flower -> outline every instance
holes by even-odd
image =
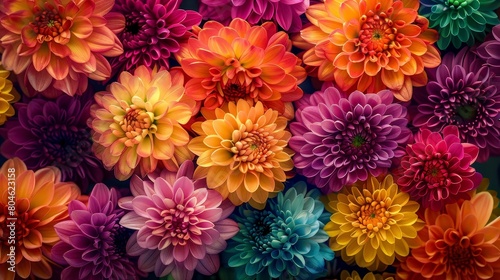
[[[133,196],[120,199],[119,204],[123,209],[132,210],[121,219],[120,224],[128,228],[139,231],[134,233],[127,243],[127,251],[130,255],[139,256],[139,269],[148,272],[154,271],[157,277],[162,277],[171,273],[174,279],[191,279],[195,270],[204,275],[210,275],[218,271],[220,262],[218,254],[226,248],[226,240],[234,236],[238,230],[237,224],[228,217],[235,208],[229,201],[223,199],[216,191],[207,189],[204,180],[192,180],[194,166],[191,161],[186,161],[181,166],[177,174],[170,172],[151,181],[143,181],[137,176],[132,177],[131,188]]]
[[[440,35],[436,45],[442,50],[446,49],[451,42],[456,49],[460,48],[464,42],[469,46],[473,45],[475,40],[483,41],[486,32],[490,32],[490,25],[500,24],[498,17],[495,12],[496,8],[500,8],[500,2],[497,1],[485,0],[421,0],[420,14],[429,19],[429,27],[438,29]]]
[[[231,14],[232,6],[230,0],[200,0],[199,3],[199,13],[203,16],[203,20],[213,20],[227,26],[231,21]]]
[[[128,230],[119,224],[119,220],[126,212],[118,207],[119,193],[114,189],[109,190],[106,185],[100,183],[95,185],[88,200],[88,206],[79,201],[70,201],[69,210],[70,220],[60,222],[55,225],[55,229],[61,240],[52,248],[51,259],[60,264],[66,266],[61,274],[61,279],[108,279],[112,280],[133,279],[139,279],[136,265],[125,252],[125,246],[129,235]]]
[[[341,280],[392,280],[396,279],[391,275],[387,275],[385,272],[384,275],[379,274],[375,274],[371,272],[366,274],[365,274],[362,279],[361,277],[357,271],[352,271],[352,274],[345,270],[344,269],[341,273]]]
[[[349,262],[355,261],[358,266],[367,268],[371,270],[382,269],[387,265],[393,264],[396,256],[403,257],[409,255],[409,248],[412,248],[418,231],[423,228],[424,224],[418,217],[416,213],[419,208],[419,204],[410,200],[408,193],[400,192],[391,175],[386,175],[381,181],[372,176],[365,182],[360,181],[351,187],[343,188],[339,194],[333,193],[328,196],[329,206],[333,212],[329,223],[325,225],[325,230],[330,237],[330,248],[335,251],[341,251],[342,260]]]
[[[476,54],[482,59],[486,61],[486,65],[496,74],[496,78],[500,80],[500,24],[492,27],[492,32],[490,38],[479,45],[475,50]]]
[[[356,89],[363,92],[376,92],[388,88],[392,90],[396,98],[405,102],[412,98],[412,86],[422,86],[426,84],[427,78],[423,68],[432,68],[438,66],[440,62],[440,56],[438,51],[432,44],[439,38],[436,31],[428,28],[428,20],[417,14],[419,0],[325,0],[325,2],[312,6],[307,10],[306,14],[312,25],[303,29],[301,33],[302,38],[313,46],[305,52],[303,59],[306,65],[318,67],[318,78],[323,81],[335,81],[341,90],[350,92]]]
[[[376,94],[364,94],[358,91],[354,92],[346,98],[342,96],[336,88],[331,87],[322,92],[318,92],[306,97],[298,103],[295,122],[291,123],[290,128],[293,136],[290,140],[290,146],[296,153],[293,159],[298,172],[306,177],[325,193],[340,190],[344,185],[348,185],[360,180],[366,180],[370,174],[376,176],[383,174],[391,167],[393,159],[404,156],[404,145],[412,134],[407,127],[406,108],[399,104],[393,103],[393,94],[389,91],[382,91]]]
[[[11,104],[18,101],[20,97],[16,90],[13,87],[13,83],[8,79],[10,72],[5,70],[0,63],[0,125],[3,125],[7,119],[7,117],[12,117],[15,113],[14,109]]]
[[[197,160],[198,166],[195,173],[195,178],[207,178],[207,187],[218,191],[224,198],[228,198],[236,205],[248,202],[256,208],[263,208],[269,195],[273,196],[284,189],[283,183],[287,177],[285,172],[293,169],[292,151],[286,147],[291,134],[285,130],[288,121],[272,109],[265,110],[263,104],[259,102],[252,106],[244,100],[239,100],[237,104],[229,103],[226,109],[217,108],[211,117],[205,112],[206,121],[192,124],[192,130],[199,135],[191,140],[188,147],[193,153],[199,156]]]
[[[91,108],[91,118],[88,123],[93,129],[93,150],[98,158],[102,160],[105,167],[109,170],[114,168],[115,177],[119,180],[125,180],[131,176],[137,166],[142,177],[156,169],[158,162],[162,161],[166,167],[175,170],[181,162],[192,158],[186,146],[189,140],[189,135],[181,125],[187,123],[193,114],[195,103],[184,96],[183,77],[181,72],[177,71],[169,73],[167,70],[151,71],[144,66],[140,66],[135,70],[134,75],[125,71],[120,74],[118,81],[111,84],[107,91],[98,92],[95,96],[96,103]]]
[[[203,101],[203,105],[208,109],[212,110],[230,101],[236,102],[240,99],[244,99],[254,104],[258,101],[262,101],[267,108],[273,108],[283,115],[288,105],[288,117],[293,118],[293,109],[290,103],[302,97],[303,92],[297,85],[306,79],[306,72],[300,65],[300,59],[290,52],[292,46],[287,34],[281,31],[277,33],[275,23],[268,22],[260,26],[252,26],[247,22],[241,19],[234,19],[228,27],[213,21],[207,22],[202,29],[195,28],[198,38],[190,38],[184,48],[176,55],[182,68],[191,79],[186,84],[186,95],[198,101]]]
[[[421,130],[415,137],[415,143],[407,146],[406,150],[407,154],[403,158],[401,162],[401,167],[403,171],[401,176],[397,181],[402,191],[409,193],[413,199],[421,203],[424,208],[429,208],[435,211],[441,210],[445,204],[453,203],[460,199],[469,199],[467,192],[478,187],[481,182],[482,178],[481,174],[475,171],[471,164],[474,163],[479,151],[478,147],[474,145],[460,142],[457,128],[453,126],[444,127],[443,135],[426,129]]]
[[[35,172],[27,169],[25,164],[18,158],[5,161],[0,170],[0,249],[2,253],[0,257],[0,279],[13,280],[17,276],[25,279],[29,277],[33,278],[52,279],[52,269],[49,258],[51,247],[60,240],[55,231],[54,225],[68,218],[68,203],[80,197],[80,191],[74,183],[60,181],[61,173],[54,167],[41,168]],[[11,258],[7,255],[14,244],[15,249],[15,274],[8,270],[11,266]],[[13,208],[10,201],[16,202]],[[9,240],[16,240],[13,245]],[[10,239],[13,235],[16,239]]]
[[[425,215],[426,227],[418,234],[422,241],[419,247],[412,250],[410,256],[402,261],[397,271],[398,279],[431,279],[435,280],[454,279],[460,280],[465,279],[498,279],[500,275],[500,241],[498,232],[500,231],[500,217],[487,224],[493,207],[493,199],[488,192],[480,192],[469,201],[465,201],[462,205],[454,204],[448,205],[442,213],[434,212],[426,208]]]
[[[418,109],[413,121],[414,126],[426,128],[438,132],[448,125],[458,126],[461,141],[479,146],[479,156],[478,161],[482,162],[486,161],[491,153],[500,153],[500,107],[500,81],[480,59],[464,47],[455,57],[451,52],[444,56],[442,64],[434,71],[429,71],[428,75],[430,80],[424,90],[416,92],[414,96]]]
[[[86,125],[92,102],[86,95],[81,98],[62,95],[53,101],[42,98],[36,98],[27,103],[18,103],[18,118],[7,121],[4,131],[7,137],[1,147],[2,155],[8,158],[17,157],[24,161],[28,168],[34,170],[53,165],[61,170],[61,181],[72,181],[80,183],[84,189],[89,181],[98,182],[103,179],[103,170],[102,165],[92,152],[91,129]]]
[[[323,228],[325,223],[328,219],[328,213],[323,213],[324,207],[319,198],[320,193],[316,190],[308,191],[305,183],[301,182],[296,184],[284,193],[280,192],[275,199],[269,200],[264,210],[258,210],[251,207],[246,204],[239,207],[239,215],[233,214],[234,219],[238,222],[240,230],[229,242],[228,249],[223,253],[227,255],[229,267],[236,267],[236,279],[266,279],[266,274],[270,279],[287,276],[287,279],[311,279],[326,271],[324,262],[334,259],[334,254],[325,243],[329,239]]]
[[[198,12],[187,10],[178,9],[182,1],[176,0],[116,0],[115,4],[112,10],[125,16],[125,29],[117,35],[123,44],[124,53],[119,56],[112,59],[112,69],[117,70],[123,66],[123,69],[130,72],[140,65],[144,65],[150,68],[159,67],[169,68],[169,58],[180,49],[180,44],[188,39],[192,34],[189,30],[195,25],[199,25],[201,21],[201,16]]]
[[[0,21],[0,34],[4,34],[0,39],[1,43],[5,50],[2,56],[2,63],[6,69],[18,74],[23,74],[35,90],[41,92],[45,91],[49,86],[62,91],[69,95],[82,94],[87,88],[88,78],[100,81],[107,79],[111,73],[110,65],[106,58],[116,56],[123,52],[122,45],[115,34],[123,28],[123,16],[116,13],[109,13],[115,1],[95,0],[69,1],[53,0],[6,0],[0,5],[0,9],[4,11],[5,15]]]

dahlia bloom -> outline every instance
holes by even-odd
[[[8,117],[14,116],[15,112],[14,108],[11,104],[18,101],[20,97],[19,95],[13,87],[13,83],[8,79],[10,72],[5,70],[0,63],[0,125],[4,124]]]
[[[379,274],[375,274],[371,272],[366,274],[362,277],[361,277],[357,271],[352,271],[352,273],[347,272],[349,271],[343,270],[341,273],[340,280],[392,280],[396,279],[392,275],[385,273],[383,275]]]
[[[229,103],[226,109],[217,108],[212,116],[205,112],[206,121],[194,123],[191,128],[198,136],[192,139],[188,146],[193,153],[199,156],[197,160],[198,166],[195,173],[195,178],[206,178],[208,188],[217,190],[224,198],[228,198],[236,205],[248,202],[256,208],[262,208],[265,204],[268,197],[273,196],[284,189],[283,183],[288,176],[284,172],[293,170],[292,151],[286,147],[291,134],[285,130],[288,121],[272,109],[265,110],[263,104],[259,102],[252,106],[244,100],[239,100],[237,104]]]
[[[500,153],[500,147],[500,91],[500,81],[481,60],[465,47],[455,57],[451,52],[444,56],[442,64],[434,71],[428,71],[429,81],[424,90],[415,92],[414,99],[418,105],[418,110],[413,120],[413,125],[429,129],[436,132],[441,131],[445,126],[452,125],[457,127],[462,141],[479,146],[479,156],[478,161],[483,162],[487,160],[491,153]]]
[[[425,216],[426,227],[418,234],[422,241],[419,247],[412,250],[410,256],[402,261],[397,271],[398,279],[430,279],[437,280],[454,279],[458,280],[473,279],[500,279],[500,241],[499,237],[500,227],[500,217],[491,222],[487,223],[493,208],[493,199],[489,193],[483,192],[473,197],[470,201],[465,201],[462,205],[454,204],[448,205],[443,212],[439,213],[426,209]]]
[[[393,91],[396,98],[403,101],[411,100],[413,86],[422,86],[426,84],[427,78],[423,68],[432,68],[438,66],[440,62],[440,55],[438,51],[432,44],[439,38],[436,31],[428,28],[428,20],[417,13],[419,6],[419,0],[325,0],[325,3],[313,5],[307,10],[306,14],[312,25],[303,29],[300,34],[304,40],[314,46],[306,51],[303,58],[306,65],[317,67],[318,78],[323,81],[334,81],[344,91],[358,90],[364,92],[376,92],[388,88]]]
[[[486,61],[486,65],[495,73],[498,79],[500,79],[500,24],[492,27],[492,36],[487,40],[480,45],[475,50],[477,55],[482,59]]]
[[[421,203],[424,208],[429,208],[434,211],[438,211],[442,209],[445,204],[453,203],[460,199],[469,199],[468,192],[478,187],[483,177],[471,166],[476,160],[479,150],[477,146],[466,143],[461,143],[458,133],[458,129],[452,125],[444,128],[442,135],[436,132],[432,132],[426,129],[421,130],[415,137],[415,143],[407,145],[406,152],[407,154],[402,158],[401,165],[402,172],[401,176],[397,181],[402,191],[409,193],[413,199]]]
[[[391,167],[393,159],[404,156],[404,147],[411,134],[407,127],[406,108],[399,104],[393,103],[393,94],[389,91],[382,91],[376,94],[364,94],[358,91],[354,92],[346,98],[342,96],[336,88],[331,87],[322,92],[318,92],[307,96],[297,103],[296,120],[289,125],[293,136],[290,140],[290,146],[296,153],[293,159],[298,172],[306,177],[325,193],[340,190],[343,186],[351,184],[359,180],[367,180],[369,175],[378,176],[386,172]]]
[[[0,279],[7,280],[12,280],[18,277],[25,279],[29,277],[33,278],[52,279],[52,269],[49,258],[51,249],[55,243],[60,240],[54,228],[55,224],[66,219],[68,215],[68,203],[80,197],[80,192],[77,186],[70,182],[61,182],[61,174],[55,167],[49,167],[40,169],[35,172],[27,169],[25,164],[17,158],[5,161],[0,170],[0,252]],[[7,225],[15,223],[15,274],[7,270],[10,266],[8,254],[12,245],[8,242],[11,228]],[[10,210],[9,204],[14,191],[15,210]],[[8,220],[12,217],[16,220]]]
[[[428,18],[430,27],[438,30],[440,36],[437,45],[441,50],[445,49],[451,44],[458,49],[465,43],[470,46],[474,44],[475,40],[483,41],[486,33],[491,31],[491,25],[500,24],[498,17],[494,10],[500,7],[500,2],[492,0],[421,0],[420,15]]]
[[[113,70],[122,69],[130,72],[138,66],[144,65],[150,68],[159,67],[169,68],[169,60],[180,48],[180,44],[186,41],[192,34],[189,30],[194,26],[200,24],[202,17],[198,12],[187,10],[178,9],[182,1],[176,0],[115,0],[115,4],[112,11],[117,12],[125,16],[125,29],[117,35],[123,45],[124,52],[119,56],[112,59],[111,64]]]
[[[100,162],[93,154],[92,149],[91,129],[86,125],[92,102],[87,96],[73,97],[63,95],[52,101],[41,98],[36,98],[27,103],[17,103],[18,118],[9,120],[2,132],[7,136],[1,147],[1,154],[7,158],[18,157],[25,162],[28,168],[34,170],[53,165],[61,170],[61,181],[75,181],[84,187],[88,185],[89,181],[98,182],[102,180],[104,171]]]
[[[158,71],[148,69],[144,66],[140,66],[135,70],[134,75],[125,71],[120,74],[118,81],[111,84],[106,91],[96,93],[95,98],[97,103],[91,106],[91,117],[87,124],[93,128],[93,150],[97,157],[102,160],[105,167],[109,170],[114,169],[115,178],[123,181],[130,177],[137,167],[142,177],[156,169],[158,162],[162,161],[167,168],[174,170],[184,161],[192,158],[186,146],[189,140],[189,135],[181,125],[187,123],[193,114],[195,103],[184,96],[183,75],[180,71],[170,72],[163,70]]]
[[[355,261],[358,266],[374,270],[382,269],[387,265],[392,265],[396,257],[403,257],[409,255],[409,249],[414,246],[414,240],[417,236],[417,232],[425,226],[418,217],[417,212],[419,208],[419,204],[411,200],[407,193],[400,192],[391,175],[387,175],[380,181],[373,176],[364,182],[360,181],[351,187],[346,187],[339,194],[333,193],[328,196],[329,208],[334,210],[329,223],[325,225],[325,230],[330,237],[330,248],[335,251],[341,251],[342,259],[349,263]]]
[[[115,34],[123,28],[123,16],[116,13],[109,13],[115,0],[106,1],[102,0],[84,0],[80,1],[70,0],[5,0],[0,4],[0,8],[5,14],[0,21],[0,44],[5,48],[2,58],[2,63],[6,69],[13,71],[17,74],[23,74],[35,90],[41,92],[46,90],[49,86],[62,91],[69,95],[82,94],[87,88],[88,78],[100,81],[110,78],[111,70],[110,64],[105,58],[116,56],[123,52],[122,45]]]
[[[216,191],[207,189],[205,180],[192,180],[194,166],[191,161],[186,161],[181,166],[177,174],[170,172],[164,176],[158,177],[152,181],[148,180],[144,181],[137,176],[133,177],[131,181],[131,190],[134,197],[126,197],[119,200],[120,207],[132,211],[124,215],[120,222],[124,227],[136,230],[127,243],[127,253],[133,256],[140,256],[138,260],[138,266],[140,270],[147,272],[153,271],[158,278],[171,273],[175,280],[191,279],[195,270],[204,275],[210,275],[218,271],[220,263],[218,254],[226,248],[226,240],[234,236],[238,230],[238,225],[228,217],[235,208],[229,201],[223,199]]]
[[[191,78],[186,85],[186,95],[198,101],[203,101],[204,107],[211,110],[231,101],[235,102],[240,99],[244,99],[254,104],[258,101],[262,101],[267,108],[273,108],[283,115],[288,105],[287,117],[293,118],[293,109],[290,102],[300,99],[304,93],[298,86],[306,77],[305,70],[300,66],[301,60],[290,52],[292,45],[286,33],[282,31],[277,33],[275,23],[267,22],[260,26],[252,26],[247,22],[241,19],[235,19],[226,27],[214,21],[207,22],[202,29],[195,28],[198,38],[190,38],[184,48],[177,54],[177,58],[186,74]]]
[[[319,199],[320,193],[316,190],[308,191],[304,182],[296,184],[285,192],[280,192],[276,198],[269,200],[264,210],[257,210],[246,204],[239,207],[238,214],[233,215],[241,230],[229,242],[228,249],[223,253],[227,255],[229,266],[236,268],[236,279],[266,279],[264,275],[268,275],[269,278],[292,279],[312,279],[325,271],[325,261],[333,260],[334,254],[325,243],[329,238],[323,229],[324,223],[328,221],[328,214],[323,212],[325,207]]]

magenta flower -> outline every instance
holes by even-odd
[[[226,240],[234,236],[238,231],[238,225],[228,217],[235,208],[227,199],[223,201],[221,196],[217,191],[207,189],[204,180],[193,181],[194,164],[190,161],[186,161],[181,166],[177,174],[166,171],[159,177],[152,176],[149,180],[142,181],[137,175],[133,177],[131,183],[131,189],[133,197],[122,198],[119,202],[121,207],[131,211],[124,216],[119,223],[125,227],[136,230],[127,244],[127,251],[130,255],[139,256],[139,269],[148,272],[154,271],[157,277],[162,277],[171,273],[174,279],[191,279],[195,270],[204,275],[210,275],[218,271],[220,262],[218,254],[226,248]]]
[[[134,279],[139,279],[139,276],[147,276],[139,271],[137,266],[130,256],[126,254],[126,243],[130,235],[130,231],[119,224],[120,219],[126,212],[117,207],[119,195],[115,189],[109,190],[106,185],[100,183],[95,185],[89,197],[88,206],[77,200],[71,201],[68,208],[70,220],[61,222],[55,225],[55,229],[61,240],[51,249],[51,256],[52,260],[66,267],[61,274],[61,279],[103,279],[115,280]]]
[[[317,92],[304,98],[297,103],[296,120],[290,126],[293,136],[288,143],[296,153],[293,159],[298,172],[306,177],[325,193],[340,190],[344,185],[348,185],[360,180],[366,180],[369,174],[377,176],[388,171],[392,164],[393,160],[404,155],[404,146],[411,135],[410,131],[407,127],[406,108],[399,104],[393,104],[393,94],[389,91],[382,91],[376,94],[366,94],[356,91],[345,99],[336,88],[331,87],[322,92]]]
[[[486,65],[496,74],[496,78],[500,80],[500,25],[497,25],[492,28],[491,36],[484,42],[475,50],[477,55],[482,59],[486,61]]]
[[[448,126],[443,129],[442,134],[425,129],[421,130],[415,137],[415,143],[408,145],[406,149],[407,155],[404,156],[401,162],[401,176],[397,181],[402,191],[409,193],[412,199],[420,203],[423,207],[428,208],[434,211],[440,211],[445,204],[454,203],[461,199],[471,199],[467,192],[478,187],[482,179],[482,175],[476,172],[471,164],[475,162],[479,152],[478,147],[472,144],[466,143],[461,143],[459,136],[459,129],[455,126]]]
[[[230,23],[232,19],[231,14],[232,7],[231,0],[201,0],[199,4],[199,13],[203,16],[203,20],[214,20],[226,26]]]

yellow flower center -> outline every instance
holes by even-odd
[[[384,228],[390,215],[386,208],[386,205],[384,201],[380,201],[372,200],[372,198],[368,197],[365,204],[361,206],[361,209],[357,213],[359,223],[359,227],[361,228],[363,233],[373,232],[377,232]]]
[[[156,132],[157,128],[154,122],[154,118],[153,114],[142,109],[134,108],[134,104],[131,107],[126,109],[126,114],[123,119],[123,120],[118,123],[125,134],[127,138],[131,139],[133,144],[138,144],[147,134]]]
[[[34,7],[33,11],[35,16],[34,21],[29,24],[33,30],[37,34],[37,41],[40,43],[52,41],[62,33],[70,28],[72,21],[69,19],[62,19],[57,10],[58,9],[47,3],[43,9],[37,6]]]
[[[361,16],[361,27],[359,35],[359,45],[362,53],[369,56],[377,56],[377,54],[387,52],[392,46],[397,34],[397,29],[393,27],[393,23],[391,19],[389,19],[390,11],[376,14],[372,11],[370,11],[365,15]]]
[[[233,141],[234,145],[231,149],[231,152],[234,153],[235,161],[239,162],[244,165],[247,165],[248,169],[262,172],[263,168],[271,168],[272,164],[268,162],[269,157],[275,153],[270,150],[275,141],[273,136],[263,128],[258,129],[250,132],[244,131],[235,131],[233,134]]]

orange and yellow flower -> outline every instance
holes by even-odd
[[[188,133],[181,125],[185,124],[191,119],[196,102],[184,96],[184,78],[181,71],[151,70],[142,65],[135,70],[134,75],[125,71],[121,73],[117,82],[112,83],[106,91],[96,93],[95,97],[96,103],[91,108],[91,118],[88,123],[94,129],[93,138],[94,142],[93,149],[97,157],[102,160],[105,167],[109,170],[114,169],[115,177],[120,180],[127,180],[138,166],[141,177],[155,170],[160,161],[171,171],[176,171],[181,163],[195,158],[186,147],[190,139]]]
[[[52,279],[52,270],[48,256],[53,245],[60,240],[54,228],[55,224],[66,219],[68,215],[68,203],[73,200],[78,199],[80,195],[80,189],[72,182],[61,182],[61,173],[57,168],[53,167],[42,168],[35,172],[27,169],[25,165],[18,157],[5,162],[0,170],[0,253],[0,279],[7,280],[13,280],[17,276],[25,279],[29,277],[45,279]],[[10,256],[6,255],[11,252],[11,246],[15,247],[15,274],[7,269],[12,266]],[[15,244],[12,244],[9,240],[15,240]],[[10,233],[14,228],[15,234]],[[15,239],[8,238],[15,235]],[[15,202],[14,207],[10,202]]]
[[[287,123],[287,118],[278,115],[278,111],[271,109],[265,109],[263,104],[259,101],[253,106],[244,100],[240,100],[236,103],[230,102],[221,108],[216,108],[214,112],[201,111],[208,120],[201,122],[193,123],[192,128],[199,136],[192,139],[188,146],[191,151],[199,156],[194,176],[197,179],[206,177],[208,188],[217,190],[225,198],[229,198],[236,206],[248,201],[253,207],[263,208],[269,196],[274,196],[284,189],[283,182],[288,178],[285,172],[293,170],[293,163],[291,157],[293,153],[287,146],[291,133],[285,130]]]
[[[391,175],[388,175],[381,181],[372,176],[365,182],[359,181],[352,186],[343,188],[339,194],[332,193],[327,196],[329,201],[327,209],[333,212],[329,223],[325,225],[325,230],[330,237],[330,248],[335,251],[341,251],[341,258],[348,263],[355,261],[358,266],[374,270],[383,269],[394,262],[396,256],[407,256],[418,231],[423,228],[424,224],[418,217],[417,212],[420,204],[410,200],[408,193],[400,192]]]
[[[300,99],[304,93],[297,85],[306,79],[305,69],[300,66],[301,60],[290,52],[292,44],[287,34],[283,31],[277,32],[275,24],[269,21],[260,26],[252,26],[243,19],[235,19],[226,27],[215,21],[207,22],[201,30],[197,27],[193,27],[198,39],[191,38],[176,56],[186,74],[192,78],[186,83],[186,95],[198,101],[203,101],[203,106],[209,109],[214,109],[227,102],[236,102],[240,99],[244,99],[254,104],[258,101],[262,101],[266,108],[271,108],[293,119],[293,108],[290,102]]]
[[[8,79],[10,72],[5,70],[0,63],[0,125],[4,124],[8,117],[14,116],[15,112],[12,103],[18,101],[20,97],[16,90],[13,87],[13,83]]]
[[[376,92],[388,88],[393,91],[396,98],[403,101],[411,100],[413,86],[422,86],[426,84],[427,78],[424,68],[430,68],[437,67],[441,61],[439,52],[432,44],[438,40],[438,33],[429,27],[428,19],[418,15],[419,0],[324,0],[326,2],[310,6],[306,14],[312,25],[303,29],[301,33],[302,39],[311,44],[312,48],[305,52],[303,59],[306,65],[317,67],[317,74],[319,79],[325,81],[334,81],[344,91],[352,91],[356,89],[363,92]],[[298,42],[299,46],[304,46],[305,42]]]
[[[5,0],[0,3],[0,8],[5,14],[0,21],[0,43],[4,49],[2,63],[6,69],[13,71],[17,74],[24,73],[31,86],[37,91],[41,92],[50,87],[60,90],[70,95],[83,93],[87,87],[87,78],[101,81],[109,78],[111,71],[110,63],[104,58],[120,55],[123,51],[122,45],[115,34],[122,30],[125,23],[124,16],[117,13],[109,13],[114,4],[114,0]]]

